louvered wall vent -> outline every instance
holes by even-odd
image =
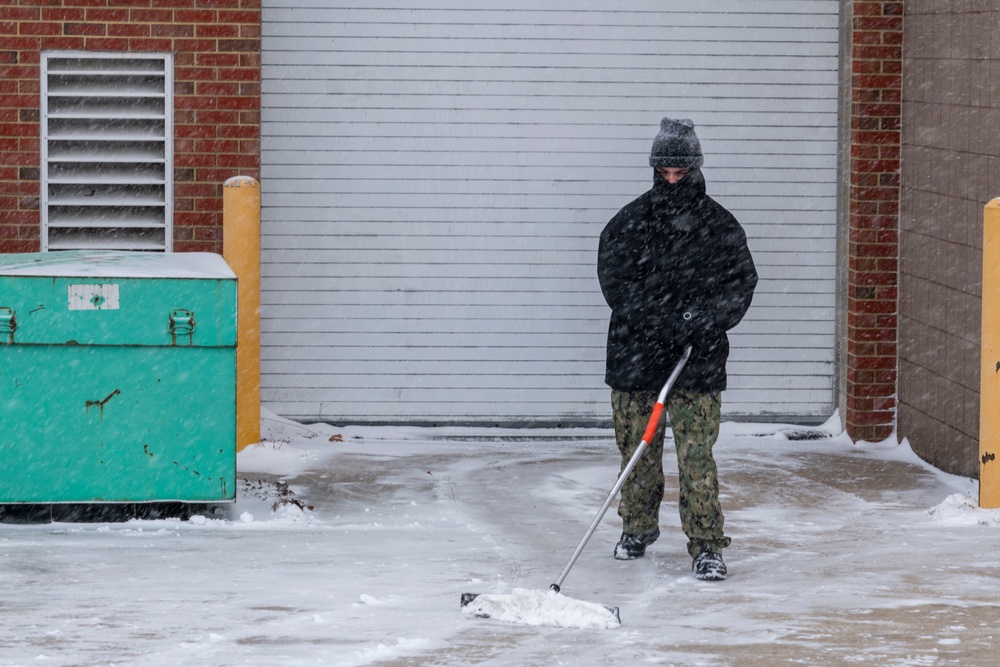
[[[42,53],[41,72],[41,182],[42,250],[96,249],[172,251],[172,62],[170,54]]]

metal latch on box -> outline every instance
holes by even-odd
[[[170,313],[169,320],[169,329],[171,336],[173,345],[185,345],[190,346],[193,342],[193,331],[195,326],[194,315],[192,311],[184,309],[176,309]]]
[[[12,308],[6,307],[0,307],[0,343],[7,342],[14,344],[14,332],[17,326],[16,321],[15,312]],[[1,340],[7,337],[7,341]]]

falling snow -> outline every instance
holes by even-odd
[[[266,414],[266,440],[239,455],[239,500],[216,516],[118,523],[2,525],[0,529],[0,622],[0,665],[212,665],[544,665],[617,664],[732,665],[752,664],[873,665],[988,664],[999,643],[993,627],[1000,605],[996,592],[1000,547],[1000,512],[977,508],[975,482],[941,473],[916,459],[906,442],[852,443],[834,427],[817,440],[788,439],[798,431],[782,425],[725,423],[717,449],[731,548],[725,551],[731,577],[723,583],[694,580],[676,512],[672,478],[660,522],[663,534],[643,559],[626,563],[611,558],[621,525],[611,510],[563,584],[563,595],[570,600],[620,608],[621,626],[609,629],[553,627],[567,618],[557,610],[537,625],[522,619],[479,618],[460,609],[461,594],[545,596],[614,482],[618,464],[612,433],[603,429],[525,430],[303,426]]]

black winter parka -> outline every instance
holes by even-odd
[[[758,278],[742,227],[731,213],[707,195],[701,169],[692,169],[682,181],[672,185],[654,172],[654,187],[625,206],[611,219],[601,234],[598,259],[598,276],[605,299],[612,310],[607,341],[606,384],[620,391],[659,390],[680,358],[684,349],[682,314],[691,312],[702,322],[701,335],[692,342],[693,354],[675,386],[701,393],[716,393],[727,389],[726,364],[730,350],[727,332],[740,322],[750,306]]]

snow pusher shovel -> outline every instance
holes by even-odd
[[[621,624],[618,608],[577,600],[560,595],[562,584],[626,480],[638,463],[644,451],[653,437],[663,411],[666,398],[690,357],[693,349],[689,344],[659,393],[640,444],[618,478],[612,490],[555,582],[551,584],[548,591],[534,591],[526,589],[515,589],[511,595],[464,593],[461,597],[461,606],[465,612],[480,618],[494,618],[505,621],[526,623],[532,625],[554,625],[562,627],[611,628]]]

